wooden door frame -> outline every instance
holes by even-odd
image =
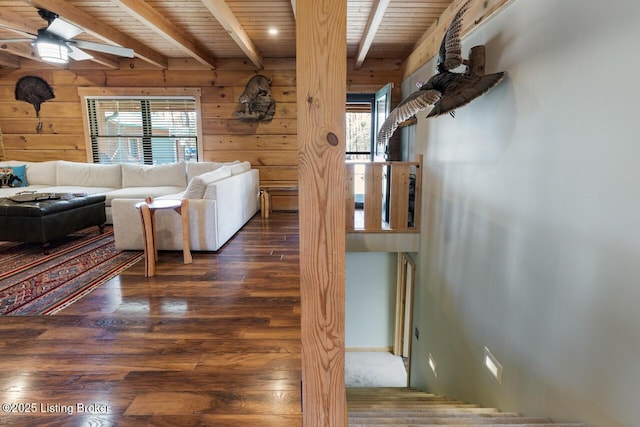
[[[415,286],[415,275],[416,265],[414,260],[407,252],[398,253],[398,267],[396,289],[396,313],[394,343],[394,355],[408,358],[407,374],[407,386],[409,386],[411,366],[411,353],[413,322],[413,301]]]

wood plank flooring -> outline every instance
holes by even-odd
[[[294,213],[274,212],[269,220],[256,216],[217,253],[194,252],[192,265],[182,265],[182,252],[160,252],[156,276],[144,278],[144,260],[54,316],[2,317],[0,324],[0,425],[33,426],[301,426],[301,365],[298,216]]]

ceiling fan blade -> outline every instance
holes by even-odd
[[[14,39],[0,39],[0,43],[10,43],[29,42],[33,42],[34,40],[35,39],[27,38],[16,38]]]
[[[0,28],[2,28],[13,32],[21,35],[24,37],[30,37],[31,39],[35,39],[36,35],[28,32],[16,29],[6,25],[0,24]],[[17,39],[7,39],[10,40],[19,40]]]
[[[80,28],[60,18],[55,18],[47,28],[46,31],[66,40],[73,38],[84,31]]]
[[[82,49],[86,49],[109,54],[132,58],[134,57],[134,53],[133,49],[110,45],[78,40],[73,40],[69,42],[69,45],[73,44]]]
[[[70,48],[69,57],[77,61],[93,59],[93,56],[76,47],[69,43],[66,44]]]

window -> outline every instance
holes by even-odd
[[[83,101],[86,114],[87,146],[89,161],[96,163],[124,163],[159,164],[180,161],[197,161],[201,155],[201,134],[199,122],[199,96],[144,96],[138,97],[114,95],[95,95],[85,94]]]
[[[347,99],[345,123],[346,121],[346,160],[353,160],[368,161],[373,159],[372,152],[373,141],[372,134],[372,115],[373,95],[369,94],[348,94]]]
[[[346,160],[353,162],[368,162],[373,160],[373,125],[372,114],[374,102],[374,94],[348,94],[347,97],[345,123],[346,139]],[[363,206],[365,185],[364,178],[364,165],[360,164],[354,165],[354,195],[356,208],[361,209]]]

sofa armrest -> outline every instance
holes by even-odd
[[[209,184],[205,193],[205,197],[210,197],[215,199],[217,203],[218,233],[218,239],[223,244],[228,240],[248,222],[259,210],[259,173],[257,169],[251,169],[251,170],[238,174],[229,177]]]

